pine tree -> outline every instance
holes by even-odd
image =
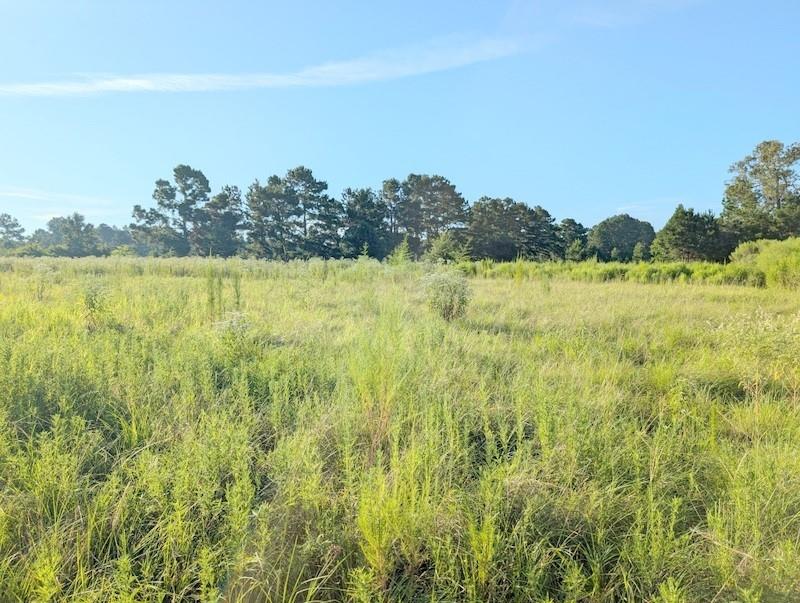
[[[656,259],[664,261],[672,260],[689,261],[701,260],[718,261],[725,259],[730,251],[724,247],[723,238],[718,221],[711,212],[698,213],[679,204],[675,211],[663,228],[657,235],[652,246],[652,253]]]

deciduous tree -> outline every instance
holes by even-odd
[[[637,243],[641,242],[645,249],[649,248],[655,237],[654,229],[650,223],[636,219],[626,214],[620,214],[606,219],[594,226],[589,232],[587,239],[588,254],[596,255],[602,261],[616,260],[621,261],[630,261],[633,256],[633,250]]]
[[[721,217],[722,225],[735,235],[738,242],[763,238],[784,238],[800,234],[800,177],[797,170],[800,165],[800,142],[787,146],[776,140],[768,140],[759,144],[750,155],[732,165],[730,170],[735,176],[726,186]]]

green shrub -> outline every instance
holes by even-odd
[[[766,285],[790,288],[800,288],[800,238],[791,238],[782,241],[762,240],[743,243],[736,248],[731,257],[734,265],[753,267],[763,272]]]
[[[134,257],[137,255],[136,250],[133,246],[129,245],[120,245],[112,250],[110,254],[113,257]]]
[[[775,285],[795,289],[800,288],[800,253],[794,254],[776,259],[773,265],[767,270],[766,274],[767,282],[771,285]]]
[[[731,253],[730,260],[734,263],[754,263],[761,250],[764,246],[769,244],[769,241],[763,240],[761,241],[750,241],[742,243]]]
[[[459,272],[438,272],[429,275],[424,279],[424,283],[429,307],[442,318],[448,321],[459,318],[465,314],[470,297],[470,289],[467,279]]]

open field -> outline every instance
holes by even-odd
[[[392,267],[372,261],[289,263],[111,259],[101,260],[7,260],[0,274],[0,600],[140,601],[184,600],[351,601],[798,601],[800,586],[800,294],[783,288],[681,283],[579,282],[558,276],[531,278],[534,268],[508,278],[469,278],[473,296],[465,317],[447,323],[428,310],[420,283],[423,265]]]

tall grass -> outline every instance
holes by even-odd
[[[459,268],[467,275],[488,278],[509,278],[517,281],[528,280],[540,280],[546,282],[555,278],[559,279],[591,283],[621,281],[655,284],[676,282],[685,283],[763,287],[769,283],[765,271],[757,265],[737,263],[722,264],[706,262],[665,262],[651,263],[647,262],[633,263],[585,261],[579,262],[534,262],[519,260],[514,262],[496,263],[484,260],[480,262],[468,262],[460,264]],[[776,280],[770,280],[770,285],[784,285]],[[786,285],[795,286],[787,280]]]
[[[462,262],[458,267],[467,275],[489,278],[509,278],[517,281],[535,279],[546,283],[553,278],[585,282],[599,282],[622,281],[657,284],[671,282],[722,285],[764,286],[792,289],[800,289],[800,239],[793,238],[782,241],[767,240],[744,243],[733,252],[730,263],[724,264],[705,262],[644,262],[632,263],[587,261],[577,262],[533,262],[521,260],[498,263],[487,260],[475,262]]]
[[[556,271],[540,282],[549,265],[475,263],[477,274],[514,278],[471,278],[472,300],[461,319],[445,322],[429,310],[421,281],[424,265],[389,266],[368,260],[275,264],[237,260],[107,258],[80,260],[11,260],[0,273],[0,599],[12,601],[661,601],[791,601],[800,599],[800,302],[781,287],[642,285],[637,282],[576,282]],[[627,276],[647,268],[627,267]]]

